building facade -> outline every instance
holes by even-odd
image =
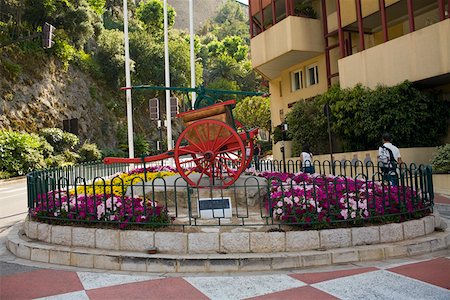
[[[271,118],[273,126],[280,124],[294,103],[305,100],[325,92],[331,84],[338,83],[344,88],[352,87],[359,83],[372,89],[380,84],[390,86],[408,80],[425,89],[432,88],[441,90],[443,98],[450,99],[450,0],[249,0],[250,31],[251,37],[251,56],[253,68],[264,76],[269,82],[271,97]],[[274,145],[274,158],[281,158],[279,145]],[[286,147],[286,156],[290,156],[289,147]]]

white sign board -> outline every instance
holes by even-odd
[[[197,211],[200,218],[204,219],[221,218],[232,218],[231,201],[231,197],[224,197],[222,198],[202,198],[198,199]]]

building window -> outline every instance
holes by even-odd
[[[279,96],[282,97],[283,96],[282,87],[282,83],[283,82],[279,81]]]
[[[307,76],[307,86],[311,86],[319,83],[318,66],[316,65],[311,65],[306,68]]]
[[[298,70],[291,73],[291,88],[292,92],[296,91],[303,88],[303,74],[302,70]]]

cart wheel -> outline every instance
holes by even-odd
[[[253,148],[254,146],[252,138],[250,138],[250,136],[246,130],[246,128],[239,121],[235,120],[235,126],[238,133],[246,133],[246,138],[243,142],[245,146],[246,151],[244,152],[246,153],[245,168],[243,169],[247,169],[250,165],[253,158]]]
[[[208,119],[204,119],[195,122],[188,126],[181,134],[177,141],[174,151],[174,157],[178,172],[192,187],[203,187],[214,186],[224,188],[233,184],[239,177],[241,173],[245,170],[246,160],[244,143],[237,132],[227,124],[220,121]]]

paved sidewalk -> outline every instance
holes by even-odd
[[[209,274],[161,274],[114,272],[59,266],[28,261],[16,258],[4,246],[4,233],[0,232],[0,300],[21,299],[169,299],[323,299],[421,299],[441,299],[450,300],[450,249],[419,256],[389,260],[336,265],[318,268],[292,270],[266,273],[262,272],[257,273]],[[446,195],[437,195],[436,203],[450,206],[450,198]]]
[[[418,257],[381,261],[337,265],[311,269],[292,270],[282,272],[225,274],[221,276],[206,274],[157,274],[113,272],[100,272],[96,270],[85,270],[45,264],[33,263],[13,257],[4,247],[0,259],[0,300],[17,299],[188,299],[366,299],[443,299],[450,300],[450,249]]]

